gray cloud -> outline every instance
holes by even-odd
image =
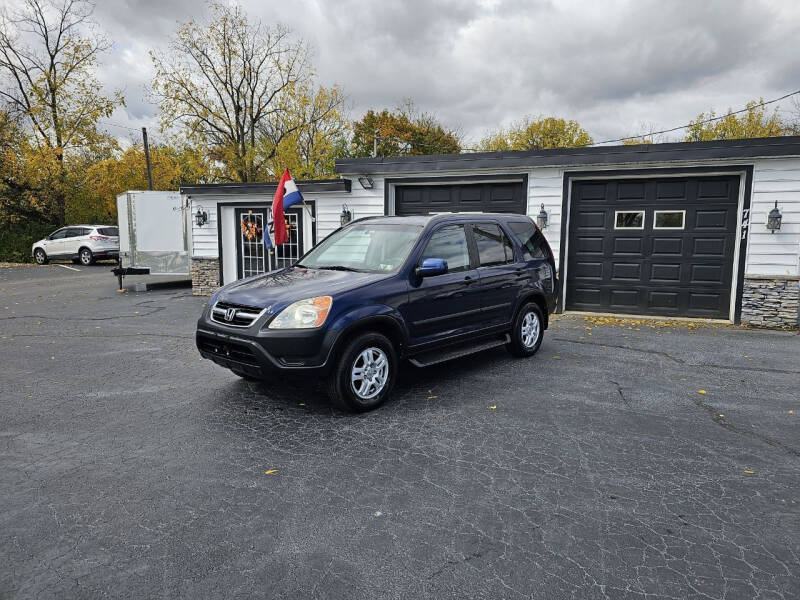
[[[800,54],[796,40],[800,31],[800,4],[776,1],[714,0],[699,2],[691,0],[533,1],[517,0],[373,2],[369,0],[295,0],[291,2],[244,0],[246,11],[266,22],[282,21],[312,46],[319,80],[326,85],[339,84],[349,96],[355,118],[368,108],[390,107],[407,97],[474,139],[487,130],[531,114],[550,114],[579,120],[597,140],[636,133],[644,122],[660,129],[684,123],[703,110],[741,107],[749,99],[777,97],[800,87]],[[144,93],[152,75],[148,51],[165,45],[178,22],[203,16],[207,7],[196,0],[105,0],[98,5],[96,18],[115,43],[114,50],[105,57],[101,77],[108,88],[124,88],[129,104],[114,117],[125,124],[155,126],[157,110]]]

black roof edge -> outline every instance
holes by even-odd
[[[274,194],[277,188],[278,182],[255,182],[251,183],[233,183],[203,184],[180,186],[179,190],[180,194],[193,196],[198,195],[255,194]],[[351,192],[351,179],[330,179],[328,180],[315,180],[295,181],[299,191],[303,193],[336,192]]]
[[[394,157],[339,159],[335,161],[336,173],[363,174],[391,173],[546,166],[561,167],[591,165],[726,159],[764,157],[800,156],[800,135],[764,138],[751,138],[702,142],[688,142],[550,149],[538,150]]]

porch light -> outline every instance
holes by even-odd
[[[781,228],[782,215],[778,208],[776,199],[775,203],[775,207],[769,212],[767,220],[766,227],[768,229],[773,233]]]
[[[374,185],[373,181],[370,177],[366,176],[360,176],[359,175],[358,180],[363,189],[372,189]]]
[[[346,204],[342,204],[342,211],[340,215],[340,222],[341,226],[344,226],[352,221],[353,218],[352,213],[348,208]]]
[[[543,230],[547,228],[548,220],[548,215],[546,211],[543,202],[541,205],[540,211],[537,216],[537,223],[540,229]]]
[[[195,221],[198,227],[202,227],[208,220],[208,213],[204,210],[202,206],[199,206],[197,211],[195,215]]]

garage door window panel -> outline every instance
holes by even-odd
[[[640,230],[644,229],[645,217],[645,211],[642,210],[638,211],[615,211],[615,229],[635,229]]]
[[[656,210],[654,213],[654,221],[653,228],[656,229],[679,230],[683,230],[685,225],[685,210],[677,210],[673,211],[665,210]]]
[[[470,268],[470,261],[466,233],[463,225],[450,225],[441,228],[434,232],[423,253],[422,260],[429,258],[439,258],[445,260],[448,266],[448,272],[456,272],[465,271]]]

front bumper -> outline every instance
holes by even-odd
[[[310,376],[324,376],[330,371],[330,358],[338,333],[324,328],[308,330],[261,330],[258,325],[237,331],[211,322],[204,316],[198,322],[196,334],[196,344],[201,356],[227,368],[255,377],[264,378],[276,373]]]

